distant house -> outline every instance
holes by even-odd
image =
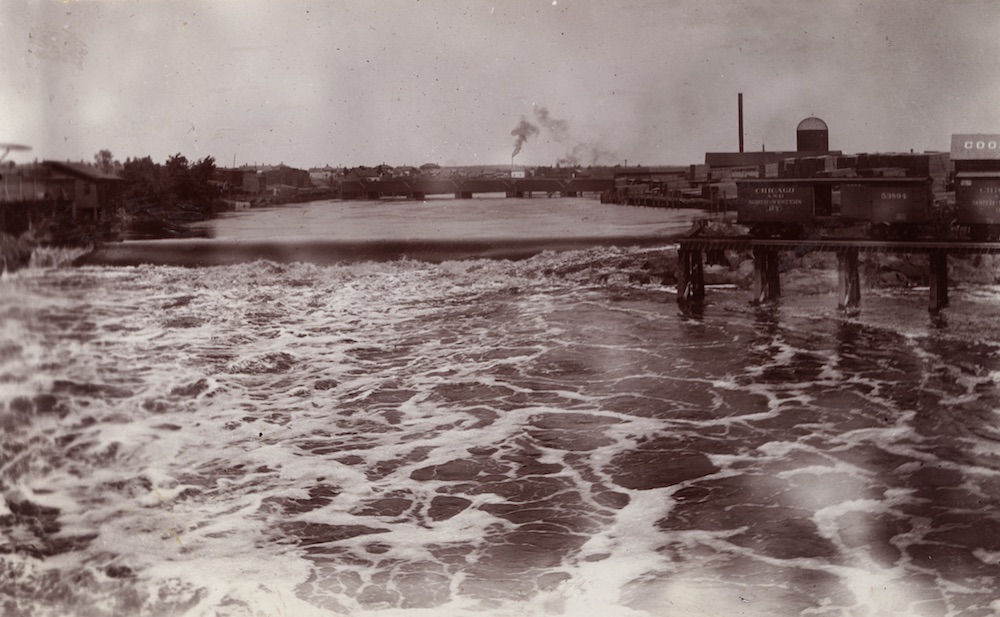
[[[53,189],[62,191],[61,197],[72,199],[71,212],[72,218],[79,222],[94,222],[108,220],[112,213],[114,200],[120,195],[122,179],[116,175],[107,173],[89,164],[54,161],[46,161],[42,164],[50,170],[50,182]],[[70,183],[65,182],[67,178],[71,179]]]
[[[384,163],[379,165],[374,168],[375,171],[379,177],[393,177],[394,167]]]
[[[309,169],[309,176],[313,185],[325,186],[329,186],[338,173],[338,170],[327,165],[321,168],[318,167]]]
[[[58,161],[45,161],[42,165],[50,170],[49,183],[55,189],[61,191],[60,197],[72,200],[70,211],[73,220],[79,222],[92,222],[108,220],[112,215],[115,201],[121,193],[122,179],[114,174],[105,173],[92,165],[84,163],[73,163]]]
[[[363,166],[348,170],[345,176],[345,180],[349,182],[354,181],[363,181],[376,179],[380,176],[380,172],[375,168],[363,167]]]

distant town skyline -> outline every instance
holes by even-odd
[[[439,164],[444,165],[683,164],[703,162],[704,153],[737,150],[737,93],[744,93],[746,150],[794,150],[796,124],[807,116],[819,116],[830,126],[830,148],[850,152],[948,150],[951,133],[1000,132],[1000,84],[994,68],[1000,53],[1000,3],[987,0],[885,2],[782,0],[748,3],[719,0],[530,0],[451,2],[444,0],[337,1],[219,0],[34,0],[0,4],[0,141],[29,144],[31,152],[11,152],[7,160],[24,163],[36,159],[89,160],[104,148],[120,160],[148,155],[159,162],[178,152],[193,160],[212,155],[220,166],[266,163],[299,167]]]

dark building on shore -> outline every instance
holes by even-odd
[[[283,164],[275,166],[245,166],[238,168],[217,168],[213,175],[213,181],[219,185],[224,193],[257,195],[269,192],[274,193],[285,190],[311,189],[314,185],[309,171],[290,167]]]
[[[265,192],[267,188],[267,180],[263,172],[258,171],[256,167],[243,167],[241,168],[217,168],[213,174],[213,181],[219,184],[224,194],[259,194]]]
[[[282,163],[276,166],[263,168],[262,170],[267,181],[267,186],[272,187],[279,185],[299,189],[312,188],[313,185],[308,171],[287,166]]]
[[[106,173],[95,167],[87,164],[53,161],[47,161],[43,164],[50,169],[52,176],[72,179],[71,209],[73,220],[78,221],[91,222],[104,221],[110,218],[115,200],[120,194],[122,180],[117,175]]]
[[[31,222],[50,217],[86,224],[106,221],[111,218],[115,202],[121,192],[121,177],[105,172],[89,164],[56,161],[43,162],[17,166],[7,166],[0,170],[0,229],[8,233],[16,234],[25,231]]]

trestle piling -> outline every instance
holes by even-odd
[[[686,250],[682,248],[679,252],[679,268],[677,290],[678,302],[682,304],[701,303],[705,298],[704,265],[702,251],[698,249]]]
[[[937,311],[948,306],[948,255],[1000,254],[1000,242],[934,241],[878,241],[863,239],[812,240],[758,239],[734,237],[715,238],[698,236],[679,239],[678,304],[685,305],[704,302],[705,290],[703,253],[730,250],[752,252],[754,263],[751,303],[775,302],[781,295],[779,264],[781,251],[807,252],[812,251],[836,252],[838,275],[837,295],[838,307],[847,310],[858,310],[861,299],[860,252],[906,253],[922,253],[928,255],[928,279],[930,283],[928,306],[930,311]]]
[[[753,247],[754,266],[753,289],[753,303],[762,303],[777,300],[780,296],[779,259],[779,254],[777,250],[769,247]]]
[[[934,251],[929,254],[929,279],[930,283],[929,306],[929,311],[937,311],[948,306],[949,302],[948,295],[947,251]]]
[[[860,288],[859,253],[857,249],[849,248],[837,253],[838,271],[838,306],[843,309],[852,310],[859,308],[861,295]]]

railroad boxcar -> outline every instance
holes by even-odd
[[[846,181],[840,186],[840,216],[845,222],[868,223],[868,234],[876,238],[914,238],[927,228],[932,221],[932,211],[933,197],[930,178],[883,178],[866,180]]]
[[[868,234],[876,238],[912,239],[923,233],[930,233],[934,217],[931,178],[831,178],[748,180],[738,182],[737,223],[749,227],[751,237],[800,237],[808,229],[812,232],[828,229],[866,225]]]
[[[745,180],[737,182],[737,222],[750,228],[750,234],[755,237],[798,237],[815,219],[816,198],[815,183],[804,182],[800,179],[777,179],[773,180]]]
[[[1000,172],[965,172],[957,174],[955,179],[956,225],[968,228],[969,237],[974,241],[991,241],[1000,239]]]

